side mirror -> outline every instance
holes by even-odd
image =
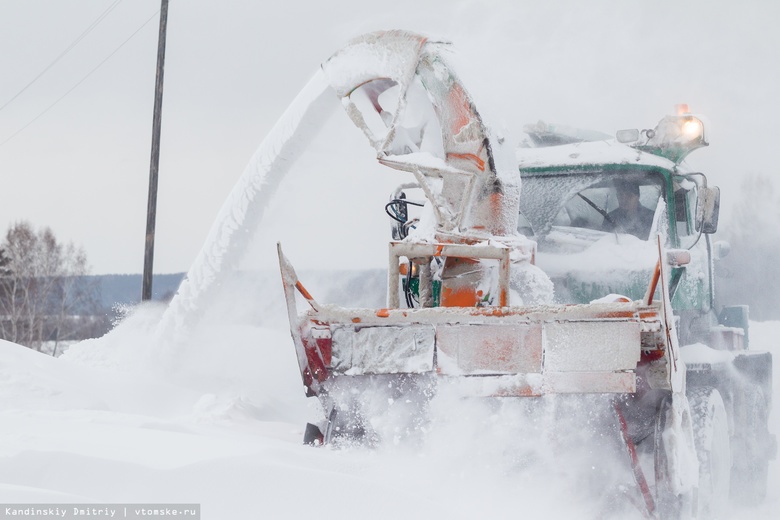
[[[635,142],[639,139],[640,135],[638,129],[626,129],[617,131],[616,136],[617,141],[621,143],[630,143]]]
[[[667,255],[667,264],[671,267],[682,267],[690,264],[691,260],[691,256],[690,251],[686,250],[675,249],[671,249],[666,251]]]
[[[711,234],[717,232],[718,223],[719,209],[720,191],[718,187],[701,187],[698,193],[698,197],[696,217],[696,230],[706,234]]]

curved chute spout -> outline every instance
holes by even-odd
[[[511,235],[516,228],[520,179],[516,167],[498,169],[495,155],[499,147],[474,106],[474,102],[444,57],[445,43],[432,41],[421,35],[403,31],[382,31],[358,37],[327,60],[321,67],[353,122],[364,132],[382,164],[413,173],[432,204],[440,233],[461,235]]]
[[[167,311],[160,328],[160,336],[167,337],[166,330],[186,331],[215,297],[222,280],[237,269],[279,183],[340,99],[349,116],[368,137],[382,163],[414,174],[432,205],[439,233],[459,237],[513,235],[516,228],[519,200],[519,173],[516,167],[496,168],[496,144],[475,108],[471,98],[442,56],[445,45],[408,32],[388,31],[361,36],[328,59],[296,98],[261,144],[221,209],[206,241]]]

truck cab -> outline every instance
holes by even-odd
[[[721,451],[730,452],[730,493],[740,503],[758,503],[765,495],[768,461],[776,456],[776,439],[768,430],[768,414],[771,407],[772,354],[749,349],[748,306],[718,306],[714,281],[714,264],[726,249],[711,238],[717,229],[720,192],[708,185],[706,176],[687,167],[683,160],[690,152],[707,144],[702,120],[684,110],[663,120],[652,130],[619,131],[616,139],[587,140],[582,132],[560,131],[543,123],[526,128],[531,145],[516,150],[522,182],[518,231],[538,243],[534,262],[553,280],[556,303],[567,304],[642,299],[651,281],[658,256],[657,237],[675,260],[671,265],[667,283],[683,360],[686,364],[686,391],[692,403],[702,402],[701,396],[719,394],[729,420],[728,441]],[[627,185],[635,195],[634,220],[627,226],[618,222],[626,213],[622,199]]]
[[[715,304],[712,233],[716,232],[719,195],[717,188],[709,187],[705,174],[690,171],[666,157],[614,141],[597,141],[517,150],[522,180],[519,232],[537,241],[536,263],[554,282],[557,303],[588,303],[615,293],[636,300],[643,298],[650,281],[658,254],[655,237],[660,233],[666,249],[685,251],[690,258],[685,263],[672,268],[669,287],[675,312],[685,317],[683,342],[700,341],[713,325]],[[621,191],[632,186],[638,198],[637,218],[629,225],[624,223],[626,216],[620,205]]]

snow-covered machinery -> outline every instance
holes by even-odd
[[[614,416],[648,515],[673,517],[712,511],[728,493],[745,501],[757,501],[765,494],[767,466],[776,448],[767,425],[771,394],[771,355],[748,350],[747,308],[727,307],[715,313],[712,264],[725,246],[709,240],[717,225],[719,194],[701,173],[687,171],[682,159],[692,150],[707,144],[701,119],[686,112],[664,118],[654,130],[619,132],[616,140],[542,123],[526,128],[530,141],[515,151],[483,121],[473,101],[443,55],[444,44],[407,32],[389,31],[359,37],[322,64],[322,73],[355,124],[366,134],[382,164],[411,173],[416,181],[400,187],[385,208],[395,222],[389,252],[387,307],[378,309],[348,308],[318,303],[307,291],[279,246],[279,256],[293,338],[307,395],[318,397],[327,413],[322,423],[307,428],[308,441],[381,440],[371,416],[377,401],[385,406],[404,401],[419,409],[443,387],[462,396],[504,399],[569,394],[610,394]],[[618,221],[626,210],[616,190],[628,183],[645,213],[629,223]],[[296,291],[312,308],[298,314]],[[425,202],[409,199],[411,192],[423,193]]]
[[[766,493],[768,463],[776,456],[776,439],[767,429],[772,392],[772,354],[749,350],[747,306],[718,306],[714,284],[714,264],[728,252],[728,243],[710,240],[716,230],[720,194],[717,188],[708,186],[705,174],[691,171],[683,161],[690,152],[708,144],[702,119],[680,104],[675,115],[664,117],[654,129],[619,131],[616,139],[606,140],[569,128],[557,128],[541,123],[525,127],[530,139],[516,153],[523,182],[519,231],[535,239],[538,245],[536,262],[553,279],[557,301],[576,304],[587,302],[617,292],[631,300],[653,298],[646,290],[648,278],[654,284],[659,273],[666,343],[660,350],[647,349],[643,338],[640,361],[636,367],[638,390],[622,402],[634,404],[626,409],[631,432],[629,444],[652,443],[656,452],[665,439],[663,411],[669,400],[687,400],[687,412],[699,464],[697,511],[716,517],[718,509],[729,496],[741,503],[759,503]],[[627,184],[633,187],[640,216],[622,225],[617,219],[626,215],[621,193]],[[656,243],[666,250],[667,263],[653,269]],[[671,386],[657,375],[671,374]]]

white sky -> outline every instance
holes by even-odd
[[[473,90],[488,94],[494,111],[519,141],[521,125],[542,120],[611,132],[621,128],[649,128],[682,101],[709,118],[711,147],[694,153],[688,162],[722,187],[726,212],[745,173],[775,171],[776,121],[780,120],[780,32],[780,3],[757,0],[726,2],[718,0],[678,2],[568,1],[412,1],[374,2],[355,0],[264,2],[232,0],[170,0],[155,264],[156,273],[186,271],[203,243],[220,206],[260,142],[321,61],[355,35],[377,29],[404,28],[446,38],[479,73]],[[51,227],[59,237],[84,245],[95,273],[142,272],[158,21],[156,17],[106,63],[40,119],[0,147],[0,172],[3,194],[0,206],[0,232],[20,218]],[[350,126],[339,123],[316,143],[318,152],[354,144],[354,154],[331,154],[330,161],[309,162],[280,189],[277,214],[269,210],[267,233],[289,237],[308,224],[309,232],[333,238],[373,233],[384,242],[389,236],[389,222],[381,208],[390,188],[405,178],[372,165],[373,151]],[[0,0],[0,107],[59,55],[114,0]],[[0,144],[71,88],[159,9],[160,0],[125,0],[89,35],[30,88],[0,112]],[[385,249],[370,252],[366,263],[380,267],[385,262]],[[288,225],[280,216],[282,209],[308,213]],[[305,189],[316,174],[317,189]]]

